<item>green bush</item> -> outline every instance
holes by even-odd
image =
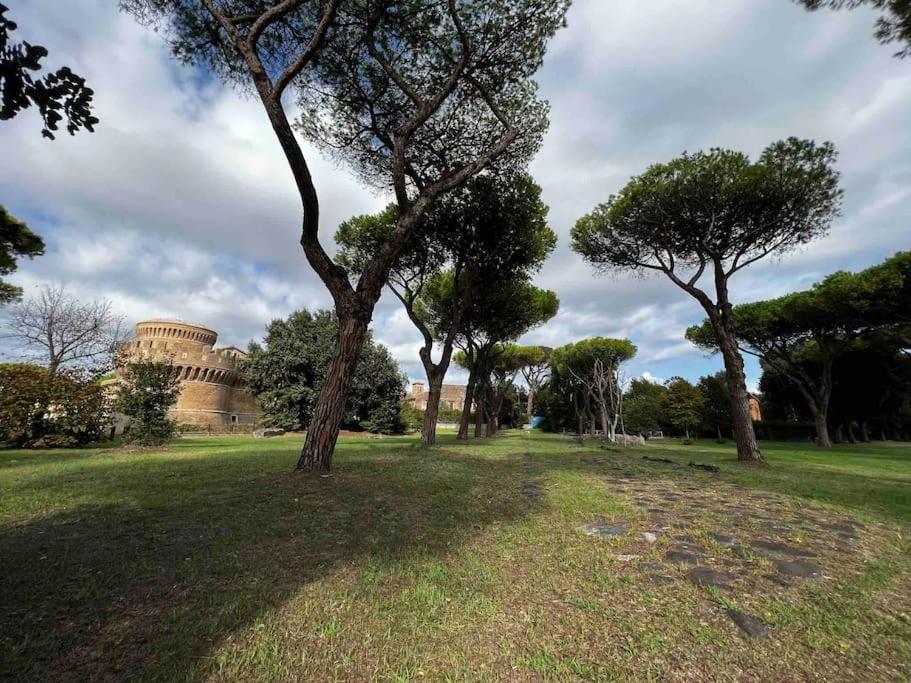
[[[125,436],[125,440],[143,445],[159,445],[167,442],[176,432],[176,423],[168,418],[168,412],[177,400],[180,392],[178,369],[169,362],[143,360],[126,364],[123,374],[124,380],[120,388],[116,403],[116,409],[133,419]]]
[[[104,391],[100,384],[81,371],[61,370],[53,375],[45,368],[29,364],[0,364],[0,442],[19,447],[40,448],[72,447],[85,445],[101,438],[107,425],[110,412]]]

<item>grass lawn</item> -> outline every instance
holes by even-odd
[[[590,680],[909,680],[911,674],[911,447],[891,444],[837,447],[826,453],[792,444],[764,444],[768,468],[736,465],[732,446],[707,442],[685,447],[672,440],[625,451],[578,445],[558,435],[509,432],[483,442],[458,442],[450,434],[430,453],[421,452],[414,437],[342,439],[331,477],[293,475],[299,438],[198,437],[180,439],[162,452],[132,453],[110,450],[0,452],[0,678],[14,680]],[[761,632],[758,638],[746,635],[731,615],[745,615]],[[720,465],[718,474],[685,466],[691,461]],[[642,455],[673,460],[672,464],[643,460]]]

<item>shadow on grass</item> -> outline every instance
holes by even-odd
[[[153,679],[164,680],[201,678],[211,671],[213,653],[228,635],[248,627],[312,582],[339,571],[364,567],[393,570],[414,556],[431,563],[495,525],[511,523],[539,510],[542,503],[520,495],[521,481],[550,471],[575,470],[599,476],[616,463],[654,480],[739,483],[861,509],[881,507],[911,522],[907,487],[883,481],[872,470],[863,477],[827,472],[825,478],[807,476],[796,459],[768,468],[742,468],[730,460],[719,475],[643,463],[640,456],[661,451],[646,448],[619,453],[584,449],[556,440],[533,441],[531,463],[523,462],[524,438],[460,442],[446,436],[429,456],[399,439],[345,442],[337,455],[337,471],[329,479],[290,474],[299,443],[289,440],[256,444],[216,440],[211,443],[182,442],[162,456],[102,459],[90,454],[75,466],[68,461],[59,469],[41,466],[6,489],[37,511],[54,508],[53,500],[66,501],[66,511],[43,515],[23,511],[24,523],[0,527],[0,574],[4,581],[0,603],[0,678],[39,680]],[[691,454],[716,459],[730,457],[722,449]],[[661,452],[686,462],[689,452]],[[605,465],[583,464],[595,454]]]
[[[294,453],[266,451],[244,458],[210,453],[199,459],[144,458],[131,462],[106,462],[63,476],[40,476],[16,489],[16,495],[77,494],[79,507],[0,529],[0,574],[4,582],[0,613],[0,678],[39,680],[155,679],[172,680],[205,676],[209,656],[225,636],[282,603],[309,582],[362,561],[374,567],[393,564],[415,553],[432,561],[491,525],[517,519],[535,509],[535,504],[515,494],[514,485],[521,464],[512,458],[479,462],[477,458],[439,450],[431,457],[415,457],[415,452],[398,444],[372,444],[371,454],[341,453],[339,471],[328,478],[291,475]]]

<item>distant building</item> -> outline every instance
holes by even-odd
[[[453,410],[462,410],[464,406],[466,394],[466,386],[454,384],[443,384],[441,392],[440,409],[444,410],[448,409]],[[423,382],[416,382],[412,384],[411,393],[408,399],[417,409],[426,410],[429,392],[425,391],[425,386]]]
[[[216,332],[203,326],[172,320],[151,320],[138,323],[135,329],[135,338],[120,345],[120,363],[143,359],[170,359],[179,372],[181,394],[168,415],[180,424],[192,424],[215,429],[231,425],[254,423],[263,416],[253,394],[246,389],[237,368],[238,362],[247,357],[246,353],[236,347],[214,348],[218,336]],[[123,372],[122,366],[117,369],[118,379],[110,381],[115,386]]]
[[[762,421],[762,417],[761,408],[759,401],[755,396],[750,395],[748,400],[749,402],[749,410],[752,421],[757,422]]]

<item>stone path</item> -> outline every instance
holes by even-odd
[[[783,591],[792,591],[808,581],[826,580],[828,567],[841,571],[860,570],[864,562],[866,527],[857,521],[824,508],[804,505],[795,499],[780,494],[758,491],[724,482],[716,475],[681,467],[668,476],[666,465],[620,458],[583,457],[581,463],[606,476],[609,489],[627,500],[636,512],[626,518],[597,520],[579,528],[584,534],[615,543],[617,561],[627,563],[647,581],[659,585],[685,581],[707,590],[745,637],[764,638],[770,633],[761,620],[740,608],[739,601],[746,603]]]

